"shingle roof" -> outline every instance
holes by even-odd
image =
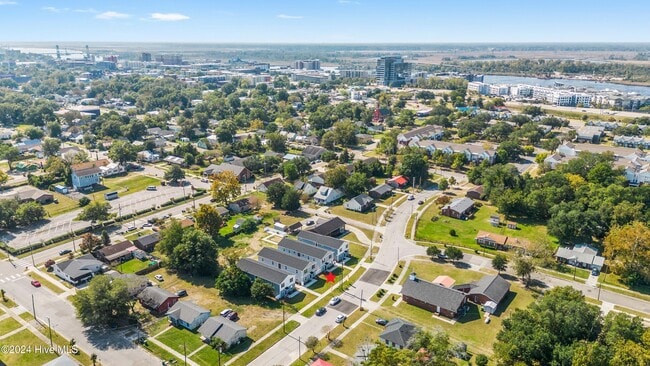
[[[402,347],[406,347],[410,339],[418,332],[418,328],[413,324],[403,320],[399,318],[394,318],[388,322],[383,332],[379,336],[380,339],[389,341],[397,345]]]
[[[261,278],[267,281],[275,284],[279,284],[287,278],[290,274],[263,264],[259,262],[253,260],[249,258],[241,258],[237,264],[238,268],[252,276]]]
[[[141,237],[135,240],[134,239],[134,244],[138,244],[145,247],[159,242],[160,240],[160,234],[156,232],[153,233],[142,237]]]
[[[173,318],[179,319],[187,323],[191,323],[201,314],[205,313],[209,313],[210,311],[190,302],[178,301],[170,309],[166,314],[175,317]]]
[[[290,255],[279,250],[273,248],[265,247],[260,250],[257,257],[262,257],[282,264],[295,269],[302,270],[308,269],[312,263],[307,260]]]
[[[168,298],[173,297],[179,298],[175,295],[168,291],[158,287],[150,286],[152,287],[146,287],[143,291],[139,293],[137,297],[141,302],[141,303],[150,308],[155,309],[165,302]]]
[[[401,293],[406,296],[419,300],[425,303],[437,306],[443,309],[450,310],[456,312],[461,306],[465,299],[465,293],[457,290],[444,287],[440,285],[431,283],[418,279],[414,280],[408,279],[403,285]]]
[[[427,126],[420,127],[401,134],[403,138],[408,139],[415,137],[427,137],[433,134],[438,134],[443,132],[443,129],[441,127],[433,125],[425,125]]]
[[[373,198],[363,193],[352,198],[351,201],[356,201],[359,205],[363,206],[373,202]]]
[[[238,177],[246,168],[243,166],[236,165],[228,163],[223,163],[218,165],[212,164],[205,169],[203,175],[210,175],[226,171],[231,171]]]
[[[327,256],[330,252],[325,249],[320,248],[310,245],[291,239],[284,237],[278,244],[278,248],[282,247],[316,258],[323,258]]]
[[[474,202],[473,200],[467,197],[462,197],[464,198],[459,198],[454,200],[449,204],[446,207],[456,212],[462,213],[466,211],[473,206]]]
[[[106,259],[111,260],[118,257],[124,255],[123,251],[124,252],[129,250],[133,245],[132,241],[127,240],[122,242],[105,247],[98,250],[98,252],[102,254]]]
[[[71,165],[71,170],[78,176],[80,176],[94,172],[99,172],[99,167],[108,165],[110,163],[108,159],[100,159],[100,160],[82,163],[76,164]]]
[[[334,217],[323,223],[316,226],[309,230],[315,233],[323,235],[328,235],[340,227],[345,227],[346,223],[342,219],[338,217]]]
[[[499,275],[489,275],[483,277],[477,282],[475,287],[470,290],[469,294],[482,294],[486,296],[498,304],[509,291],[510,286],[509,282]]]
[[[204,338],[209,339],[216,337],[221,339],[228,344],[234,344],[237,340],[237,332],[247,329],[232,321],[221,316],[216,316],[208,319],[201,326],[198,331]]]
[[[380,195],[383,195],[387,193],[392,191],[393,189],[390,185],[386,184],[381,184],[371,189],[370,192],[372,192],[376,193]]]
[[[319,234],[311,231],[301,230],[297,236],[298,240],[304,242],[311,241],[336,250],[340,249],[345,243],[345,241],[328,236]]]
[[[103,263],[94,258],[91,254],[87,254],[87,255],[61,262],[55,264],[61,271],[65,273],[69,276],[74,279],[93,272],[93,271],[88,268],[97,266],[102,267]]]

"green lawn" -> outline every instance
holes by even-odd
[[[26,321],[30,321],[34,319],[31,313],[30,313],[26,311],[19,315],[19,317]]]
[[[418,278],[422,279],[429,282],[433,281],[437,276],[444,275],[448,276],[454,279],[456,285],[476,281],[483,277],[486,274],[465,269],[455,267],[451,262],[442,264],[437,262],[429,261],[414,261],[409,264],[408,271],[409,274],[415,272]],[[408,278],[408,276],[403,276],[401,283],[403,284]]]
[[[48,216],[52,217],[75,210],[79,208],[78,201],[57,192],[48,192],[53,194],[54,198],[59,203],[50,203],[43,206]]]
[[[625,307],[617,305],[616,306],[615,304],[614,309],[627,313],[633,316],[635,316],[646,319],[650,319],[650,314],[632,309]]]
[[[309,317],[313,316],[318,308],[326,306],[331,298],[340,294],[352,284],[358,280],[365,272],[365,268],[361,267],[357,267],[350,277],[344,281],[342,281],[336,285],[337,287],[329,296],[324,298],[320,300],[315,304],[303,311],[302,316]]]
[[[132,240],[131,241],[138,239],[139,237],[147,235],[153,233],[154,231],[150,229],[145,229],[137,231],[136,232],[126,236],[124,237],[128,240]]]
[[[476,234],[481,230],[514,238],[524,239],[534,242],[543,241],[550,239],[555,245],[558,240],[548,234],[545,225],[521,221],[517,221],[518,229],[514,230],[505,228],[505,226],[497,227],[492,226],[489,222],[489,217],[497,212],[496,207],[485,204],[475,213],[473,218],[466,221],[440,215],[440,208],[436,205],[430,206],[425,213],[421,216],[416,229],[415,239],[425,241],[437,243],[444,243],[464,246],[473,249],[482,249],[475,241]],[[450,229],[455,230],[457,236],[450,236]],[[431,220],[437,217],[436,221]]]
[[[203,344],[198,333],[194,333],[186,329],[182,328],[173,327],[155,338],[181,354],[186,350],[187,354],[191,353],[197,349]]]
[[[282,328],[277,330],[267,338],[264,341],[260,342],[250,349],[241,357],[233,362],[231,365],[236,366],[245,366],[255,359],[265,351],[283,338],[289,333],[298,327],[300,324],[299,322],[291,320],[285,324],[286,330],[286,335]]]
[[[1,321],[0,322],[0,334],[6,334],[17,329],[21,327],[21,325],[19,322],[12,318],[7,318]]]
[[[141,346],[146,349],[159,358],[163,360],[168,361],[174,360],[176,365],[182,365],[184,361],[177,358],[167,351],[154,343],[149,341]]]
[[[376,207],[375,210],[370,210],[364,213],[362,213],[346,209],[343,205],[329,207],[328,211],[335,215],[348,218],[371,225],[375,225],[384,211],[386,209],[382,207]]]
[[[317,298],[316,296],[310,293],[302,291],[295,296],[285,299],[285,303],[296,312],[300,311],[303,308]]]
[[[209,366],[216,365],[220,363],[222,365],[234,356],[229,352],[224,352],[220,354],[218,350],[214,349],[208,345],[204,347],[199,351],[190,357],[188,358],[199,364]]]
[[[92,194],[91,195],[93,199],[99,201],[105,201],[104,197],[104,193],[116,191],[119,192],[120,197],[145,190],[147,186],[156,186],[160,185],[160,180],[148,176],[137,174],[138,175],[131,174],[127,175],[114,177],[104,178],[100,184],[107,188]]]
[[[353,256],[356,260],[353,264],[351,259],[345,264],[348,265],[354,266],[354,264],[362,259],[368,251],[369,247],[367,247],[363,245],[357,244],[350,242],[349,245],[349,251],[352,258]]]
[[[55,353],[37,352],[34,351],[35,347],[39,346],[43,348],[49,347],[49,344],[44,343],[28,330],[27,329],[19,332],[7,338],[2,339],[2,344],[9,345],[23,346],[26,348],[31,347],[32,352],[18,353],[4,353],[0,356],[0,360],[5,364],[15,366],[23,366],[42,365],[58,357]]]
[[[134,258],[120,264],[114,267],[122,273],[134,273],[143,269],[147,268],[151,262],[147,260],[142,260]]]
[[[374,321],[377,317],[369,316],[342,339],[343,343],[341,347],[337,350],[349,356],[354,356],[357,352],[358,347],[365,344],[373,345],[378,338],[379,334],[383,332],[384,327],[377,325]]]
[[[28,275],[33,279],[38,281],[42,284],[41,285],[46,287],[57,294],[62,294],[60,293],[66,292],[58,286],[52,283],[49,278],[44,277],[38,274],[38,273],[33,272]]]
[[[350,273],[349,269],[337,267],[331,272],[336,276],[335,283],[327,283],[325,277],[328,272],[324,272],[319,275],[315,283],[308,288],[313,291],[317,292],[321,294],[323,293],[332,287],[336,286],[344,277]]]
[[[604,290],[605,289],[616,292],[625,294],[643,299],[650,302],[650,286],[646,285],[637,285],[629,286],[623,283],[618,275],[611,273],[601,273],[599,276],[599,282],[610,286],[604,286]]]
[[[150,336],[154,336],[161,332],[163,330],[170,326],[170,325],[169,321],[167,317],[163,317],[159,319],[155,319],[150,323],[146,326],[146,333]]]

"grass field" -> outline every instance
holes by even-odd
[[[118,191],[120,197],[145,190],[147,186],[159,186],[161,181],[155,178],[138,174],[136,175],[131,174],[127,175],[107,178],[104,178],[101,184],[107,188],[92,194],[91,195],[94,200],[101,201],[105,201],[104,194],[109,192]]]
[[[357,352],[360,346],[367,344],[372,346],[378,338],[379,334],[383,332],[384,327],[376,324],[374,320],[376,317],[369,316],[342,339],[343,342],[342,346],[337,350],[349,356],[354,356]]]
[[[285,299],[285,303],[296,312],[300,311],[303,308],[317,298],[316,296],[310,293],[305,292],[301,292],[293,297]]]
[[[276,331],[263,341],[257,344],[251,348],[241,357],[233,362],[231,365],[236,366],[246,366],[252,361],[273,345],[279,341],[286,336],[285,332],[281,329],[276,330]],[[301,323],[292,320],[285,323],[285,325],[287,334],[297,328]]]
[[[132,241],[138,239],[139,237],[147,235],[153,233],[154,231],[150,229],[142,229],[130,234],[125,236],[126,239]]]
[[[116,269],[125,274],[128,273],[134,273],[148,267],[151,261],[146,260],[142,260],[134,258],[127,261],[116,266]]]
[[[203,344],[198,333],[194,333],[188,330],[183,328],[172,327],[155,338],[181,354],[186,350],[187,354],[188,354],[196,350],[203,345]]]
[[[437,262],[429,261],[412,261],[409,265],[407,274],[415,272],[418,278],[422,279],[428,282],[433,281],[437,276],[444,275],[451,277],[456,281],[455,285],[467,283],[478,280],[486,274],[456,267],[451,262],[442,264]],[[408,276],[404,276],[401,281],[402,285],[408,278]]]
[[[473,249],[483,249],[475,242],[475,238],[479,230],[507,236],[511,238],[525,239],[532,242],[543,241],[549,239],[555,244],[557,244],[557,239],[548,235],[545,225],[517,221],[518,229],[514,230],[505,228],[505,226],[497,227],[492,226],[489,222],[490,215],[498,214],[496,207],[485,205],[478,209],[473,218],[466,221],[440,215],[440,208],[436,205],[431,205],[420,219],[417,225],[415,238],[418,240],[464,246]],[[452,229],[456,231],[456,236],[449,235]],[[439,218],[434,221],[431,219],[435,217]]]
[[[618,275],[611,273],[601,273],[599,277],[599,282],[609,286],[604,286],[604,289],[640,298],[650,302],[650,286],[646,285],[637,285],[629,286],[623,283]]]
[[[342,217],[344,217],[371,225],[375,225],[384,211],[386,209],[382,207],[377,207],[373,210],[370,210],[364,213],[362,213],[346,209],[343,205],[337,205],[339,206],[334,206],[328,209],[332,214]]]
[[[43,342],[28,330],[27,329],[19,332],[7,338],[2,339],[2,343],[6,345],[14,345],[18,346],[31,347],[32,352],[17,352],[11,353],[7,352],[2,354],[0,358],[5,365],[22,366],[42,365],[58,357],[55,353],[38,352],[34,352],[35,347],[38,346],[44,348],[49,347],[49,345]]]
[[[54,198],[59,203],[51,203],[43,206],[48,216],[52,217],[75,210],[79,208],[79,202],[65,195],[61,194],[57,192],[48,192],[53,194]]]
[[[0,322],[0,334],[6,334],[17,329],[21,327],[21,325],[19,322],[12,318],[7,318],[1,321]]]
[[[325,275],[330,272],[324,272],[319,275],[316,283],[310,286],[309,289],[322,294],[330,288],[336,286],[341,279],[350,273],[349,269],[342,268],[337,266],[332,272],[336,277],[336,282],[332,284],[326,282]]]
[[[32,272],[28,275],[33,279],[38,281],[42,284],[41,285],[46,287],[57,294],[62,294],[60,293],[66,292],[58,286],[52,283],[50,279],[48,277],[50,276],[42,276],[37,273],[33,272]]]
[[[152,342],[145,342],[147,343],[141,346],[146,349],[157,357],[166,361],[170,361],[174,360],[175,364],[179,365],[183,364],[183,360],[180,360],[164,349],[157,345]]]

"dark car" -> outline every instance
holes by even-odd
[[[378,318],[374,321],[378,324],[383,326],[387,325],[388,321],[388,320],[380,318]]]
[[[176,295],[180,297],[184,297],[188,295],[186,290],[180,290],[176,292]]]
[[[315,311],[316,316],[321,316],[326,313],[326,308],[324,307],[320,307],[322,308],[317,309],[316,313]]]
[[[599,276],[599,272],[598,268],[593,268],[591,271],[591,275],[594,276]]]
[[[59,253],[59,255],[65,255],[70,253],[73,251],[70,249],[63,249],[65,250],[61,250]]]
[[[419,202],[418,200],[418,205],[421,205],[425,202],[421,200]]]
[[[239,320],[238,313],[234,311],[227,315],[227,319],[232,320],[230,321],[235,321]]]
[[[444,260],[448,259],[448,256],[447,255],[443,253],[439,253],[438,255],[437,253],[437,258],[440,259]]]

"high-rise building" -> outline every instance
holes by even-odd
[[[178,54],[164,54],[156,56],[156,61],[160,62],[164,65],[182,65],[183,63],[182,56]]]
[[[399,86],[404,84],[409,79],[411,70],[411,64],[405,62],[401,56],[384,56],[377,60],[376,77],[377,84],[387,86]]]
[[[308,70],[320,70],[320,62],[317,58],[313,60],[299,60],[294,62],[293,68],[301,70],[301,69]]]
[[[145,52],[141,53],[140,61],[145,62],[150,62],[152,61],[152,57],[151,53],[150,53]]]

